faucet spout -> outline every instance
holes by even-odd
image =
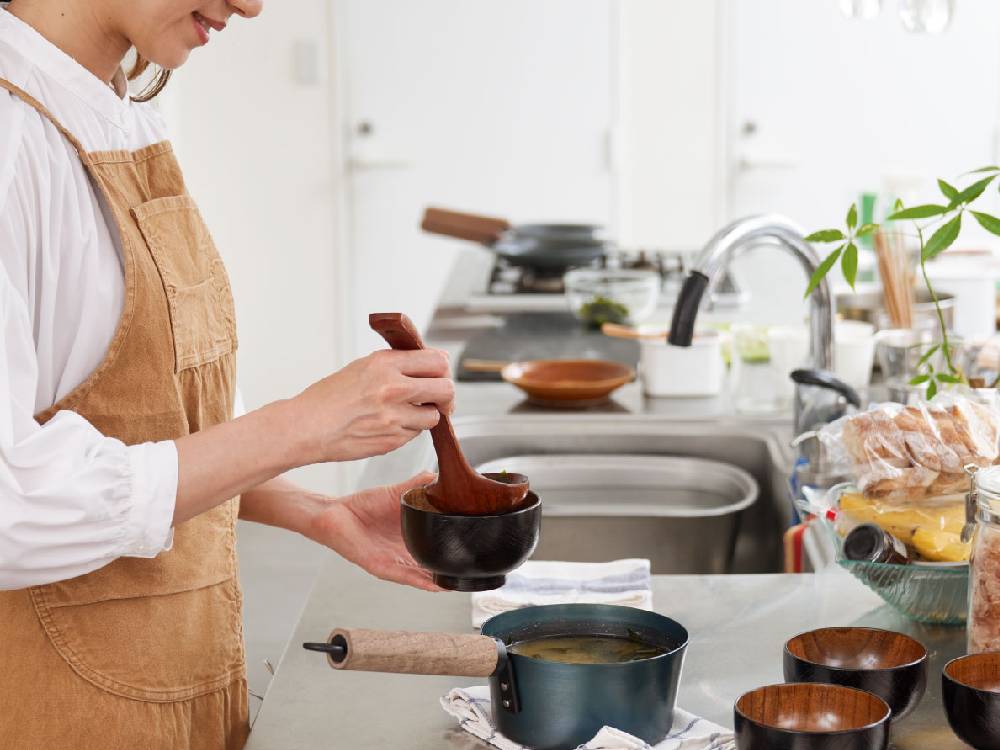
[[[668,343],[678,346],[691,346],[698,309],[705,290],[716,282],[738,252],[744,248],[757,244],[765,244],[781,247],[798,259],[809,279],[819,266],[820,258],[814,249],[805,239],[800,229],[790,221],[782,216],[772,214],[752,216],[735,221],[716,234],[703,249],[695,260],[691,271],[685,280],[675,306]],[[829,285],[825,277],[810,296],[811,318],[810,324],[812,360],[815,367],[826,370],[833,370],[833,310]]]

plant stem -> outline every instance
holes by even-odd
[[[926,287],[929,292],[934,305],[940,328],[942,337],[942,347],[944,354],[946,364],[950,374],[954,375],[958,374],[952,360],[949,341],[947,334],[947,328],[937,294],[932,285],[928,275],[923,253],[924,249],[924,238],[923,231],[918,225],[917,230],[919,238],[920,266]]]

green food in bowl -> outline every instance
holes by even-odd
[[[591,328],[599,328],[605,323],[623,324],[628,321],[630,312],[626,305],[606,297],[598,295],[588,302],[580,306],[579,317]]]

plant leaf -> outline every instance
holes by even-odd
[[[935,231],[923,248],[921,257],[923,261],[931,260],[952,245],[958,237],[961,230],[961,220],[962,216],[960,212],[953,218]]]
[[[820,264],[810,279],[804,298],[808,298],[811,293],[815,290],[839,258],[845,246],[842,245],[828,255]]]
[[[938,179],[938,185],[943,195],[950,201],[955,199],[959,195],[959,191],[954,187],[942,179]]]
[[[847,239],[842,231],[838,229],[828,229],[816,231],[804,238],[809,242],[818,242],[822,243],[840,241]]]
[[[993,234],[1000,236],[1000,219],[989,214],[973,211],[971,212],[982,227]]]
[[[909,384],[912,385],[919,385],[925,383],[930,379],[930,375],[926,374],[922,374],[914,377],[910,379]]]
[[[935,352],[939,350],[941,345],[940,344],[936,344],[929,348],[921,357],[918,362],[918,367],[921,366],[927,362]]]
[[[956,375],[948,373],[940,373],[936,375],[936,379],[940,382],[952,384],[959,384],[963,382],[961,378]]]
[[[953,208],[961,204],[966,204],[972,202],[982,194],[988,186],[998,176],[995,174],[984,178],[974,183],[963,190],[959,194],[952,198],[948,208]]]
[[[926,394],[926,400],[932,400],[937,393],[938,389],[936,381],[930,380],[927,387]]]
[[[855,233],[855,237],[860,238],[868,235],[873,233],[880,228],[878,224],[863,224]]]
[[[854,242],[849,242],[845,248],[841,258],[841,268],[845,279],[852,289],[854,290],[857,273],[858,259],[858,251]]]
[[[936,216],[947,213],[949,207],[933,204],[927,204],[899,210],[895,212],[887,218],[891,220],[918,219]]]
[[[857,225],[857,207],[853,202],[847,214],[846,221],[847,226],[849,230],[853,230]]]
[[[964,173],[967,175],[980,173],[993,172],[1000,172],[1000,166],[988,166],[980,168]]]
[[[904,205],[901,199],[897,198],[894,203],[893,211],[896,212],[900,211],[904,209]]]

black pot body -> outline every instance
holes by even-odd
[[[892,711],[891,720],[895,721],[911,713],[919,703],[926,689],[926,658],[917,663],[891,669],[871,670],[839,669],[804,661],[785,650],[783,664],[785,681],[791,683],[823,683],[855,688],[877,695],[887,703]]]
[[[549,238],[545,239],[512,236],[503,238],[489,247],[491,250],[512,265],[540,269],[566,269],[571,267],[587,265],[604,255],[608,248],[602,240],[560,240]]]
[[[407,504],[408,492],[403,498],[401,514],[402,536],[408,549],[416,561],[433,573],[437,584],[450,590],[473,591],[494,589],[503,585],[506,574],[528,559],[537,545],[541,526],[541,504],[535,493],[529,493],[525,505],[518,510],[496,515],[467,515],[438,513]],[[413,493],[424,492],[419,487]]]
[[[509,658],[520,710],[514,713],[503,705],[499,682],[507,677],[501,672],[491,678],[493,714],[497,729],[508,738],[536,750],[570,750],[590,741],[604,725],[612,726],[654,744],[665,738],[671,727],[688,635],[682,625],[658,614],[633,608],[606,605],[568,604],[524,608],[499,615],[484,623],[482,632],[508,643],[550,635],[597,634],[626,636],[630,628],[650,642],[670,647],[670,652],[654,658],[619,664],[560,664],[512,654]]]
[[[872,727],[844,732],[826,733],[812,733],[778,729],[761,725],[744,717],[738,711],[734,713],[734,722],[737,750],[887,750],[889,737],[889,722],[884,721]]]
[[[943,701],[950,726],[957,736],[977,750],[1000,750],[1000,694],[978,690],[959,684],[943,673],[942,678]]]

